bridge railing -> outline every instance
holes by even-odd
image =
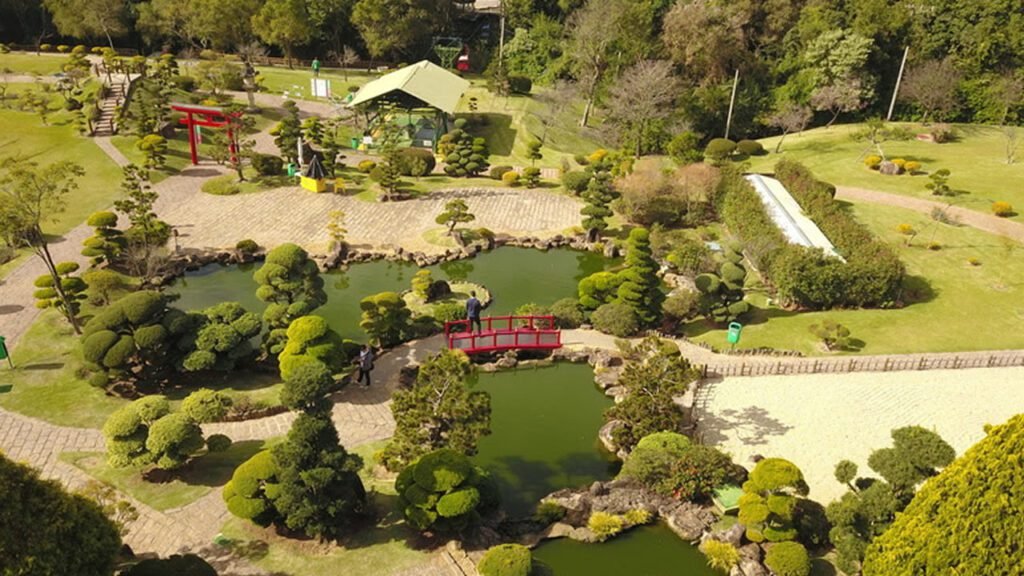
[[[561,331],[556,326],[554,316],[517,316],[511,315],[481,318],[482,331],[473,333],[469,319],[445,322],[445,334],[449,349],[460,349],[469,352],[482,352],[511,349],[548,349],[561,347]]]

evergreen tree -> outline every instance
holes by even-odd
[[[86,299],[87,284],[82,278],[73,274],[79,270],[79,265],[75,262],[64,262],[56,264],[56,268],[61,296],[58,292],[53,276],[48,274],[40,276],[35,280],[34,284],[37,289],[34,293],[36,300],[36,307],[41,309],[54,308],[61,312],[72,325],[77,324],[82,302]]]
[[[401,178],[401,172],[402,160],[398,143],[400,135],[398,127],[391,123],[385,123],[382,127],[383,134],[380,149],[384,160],[376,167],[377,174],[376,178],[383,193],[383,200],[387,201],[397,197],[404,183]]]
[[[0,508],[0,572],[7,574],[74,574],[80,576],[108,576],[114,572],[115,562],[121,543],[117,526],[105,516],[100,506],[88,498],[66,492],[57,481],[40,479],[39,472],[25,465],[16,463],[0,453],[0,492],[7,496],[6,501]]]
[[[288,528],[322,540],[335,539],[341,536],[364,510],[366,495],[363,485],[357,473],[363,464],[357,456],[350,456],[340,444],[338,434],[328,412],[301,413],[293,424],[284,443],[275,447],[272,451],[277,470],[278,489],[273,501],[275,508]]]
[[[115,213],[107,211],[93,213],[87,220],[86,224],[95,228],[93,235],[82,242],[85,247],[82,251],[83,255],[91,258],[91,264],[95,266],[105,263],[110,263],[117,259],[128,245],[121,230],[116,228],[118,221],[118,217]]]
[[[287,100],[282,104],[285,114],[283,118],[271,132],[274,136],[274,141],[283,157],[289,162],[298,163],[298,145],[302,132],[302,125],[299,115],[299,110],[296,103],[291,100]]]
[[[1020,527],[1021,511],[1020,500],[1024,487],[1024,415],[1016,415],[1003,425],[986,427],[986,437],[924,484],[903,512],[897,516],[891,527],[868,547],[864,560],[863,572],[865,576],[907,576],[923,574],[1020,574],[1021,552],[1024,548]]]
[[[792,540],[798,535],[794,515],[797,503],[797,496],[806,496],[808,489],[801,471],[794,463],[780,458],[767,458],[758,462],[743,486],[743,495],[739,501],[739,520],[746,528],[746,537],[753,542],[780,542]]]
[[[657,274],[659,267],[651,251],[649,231],[643,228],[636,228],[630,231],[624,269],[621,273],[622,283],[618,286],[617,297],[619,301],[631,307],[642,325],[651,326],[660,319],[664,295],[660,289],[660,280]]]
[[[610,206],[611,202],[619,197],[619,193],[615,189],[612,183],[611,175],[608,171],[600,170],[594,173],[582,195],[583,199],[587,204],[581,210],[581,214],[585,217],[582,222],[584,229],[599,233],[608,227],[607,218],[613,214]]]
[[[398,344],[407,336],[410,326],[409,320],[412,314],[402,297],[394,292],[383,292],[365,298],[360,302],[361,316],[360,326],[370,338],[378,341],[380,346],[389,347]]]
[[[454,234],[455,226],[461,223],[467,223],[473,221],[476,217],[471,213],[465,201],[461,199],[454,199],[449,201],[445,204],[444,211],[436,217],[435,222],[447,226],[449,235]]]
[[[476,453],[479,438],[490,433],[490,397],[486,392],[469,390],[464,383],[472,368],[467,356],[459,350],[443,351],[421,365],[415,382],[411,388],[397,390],[393,395],[391,409],[396,422],[395,434],[384,450],[381,461],[390,471],[400,470],[427,452],[446,447],[468,456]]]
[[[269,303],[262,316],[269,330],[264,342],[264,348],[268,353],[277,354],[283,349],[287,329],[293,320],[308,314],[325,303],[328,297],[323,289],[323,280],[315,263],[309,257],[307,252],[295,244],[285,243],[268,252],[264,265],[253,275],[258,287],[256,294],[260,300]]]

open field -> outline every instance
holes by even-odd
[[[61,71],[63,65],[68,59],[68,55],[64,54],[43,53],[38,55],[27,52],[12,52],[0,55],[0,69],[9,69],[16,74],[50,75]]]
[[[1024,147],[1020,150],[1016,164],[1006,165],[1005,153],[1006,139],[998,127],[976,125],[956,125],[957,141],[942,144],[913,140],[882,143],[886,157],[920,161],[923,173],[945,168],[951,171],[949,184],[956,191],[963,193],[953,197],[934,196],[924,186],[931,181],[926,174],[886,176],[865,167],[862,162],[866,156],[877,153],[868,142],[855,140],[851,137],[862,125],[852,124],[815,129],[785,137],[781,154],[771,153],[750,159],[751,169],[768,173],[780,158],[799,160],[809,167],[819,179],[835,184],[903,194],[941,202],[945,201],[991,215],[990,205],[996,201],[1007,201],[1017,210],[1013,220],[1024,222]],[[779,136],[761,140],[767,150],[773,152]],[[906,124],[914,133],[925,133],[929,128],[918,124]]]
[[[907,267],[908,275],[905,295],[910,304],[904,308],[888,310],[842,310],[796,313],[767,305],[764,294],[754,294],[750,299],[757,307],[746,319],[740,348],[751,348],[764,346],[820,355],[822,351],[808,327],[825,319],[832,319],[849,328],[853,338],[863,342],[862,353],[869,354],[1007,349],[1024,348],[1024,334],[1019,329],[1024,313],[1024,247],[1009,240],[970,228],[937,223],[927,216],[899,208],[860,203],[851,207],[855,215],[880,237],[895,247]],[[687,325],[686,333],[697,340],[725,348],[725,330],[710,330],[706,323],[699,321]],[[920,233],[910,247],[896,230],[901,223],[909,224]],[[940,250],[928,250],[929,243],[938,243]]]

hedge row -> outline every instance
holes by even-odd
[[[786,239],[767,213],[758,194],[736,167],[726,166],[723,170],[716,201],[722,220],[735,235],[739,237],[743,245],[743,250],[754,266],[764,272],[769,271],[777,254],[787,245]]]
[[[852,307],[890,307],[898,303],[905,272],[905,267],[888,245],[874,237],[870,231],[842,209],[834,199],[835,186],[817,180],[806,167],[796,161],[782,160],[775,165],[775,177],[783,184],[809,217],[817,224],[846,260],[844,266],[824,265],[820,255],[811,250],[803,250],[801,255],[794,254],[788,259],[790,264],[785,269],[794,270],[794,263],[800,264],[802,278],[776,284],[780,289],[780,297],[801,306],[813,308]],[[809,282],[820,288],[815,295],[799,288]],[[785,276],[784,270],[772,270],[772,276]],[[816,271],[821,271],[820,278],[814,276]]]

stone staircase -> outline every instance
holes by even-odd
[[[108,91],[106,96],[99,104],[101,113],[95,125],[94,137],[108,137],[114,135],[117,131],[117,121],[118,107],[124,101],[125,95],[125,88],[127,85],[127,78],[122,82],[116,76],[108,87]]]

